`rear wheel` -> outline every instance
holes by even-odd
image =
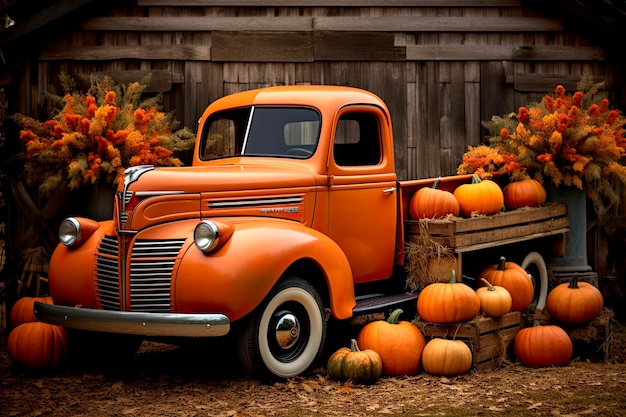
[[[271,377],[288,378],[304,373],[312,367],[321,356],[326,336],[327,324],[325,318],[323,301],[317,290],[308,282],[298,277],[292,276],[280,282],[272,291],[263,304],[252,313],[238,335],[238,351],[242,363],[251,374],[258,377]]]
[[[545,306],[548,290],[548,276],[547,267],[543,258],[538,252],[529,252],[520,266],[529,273],[533,282],[534,290],[534,295],[530,307],[531,309],[542,310]]]

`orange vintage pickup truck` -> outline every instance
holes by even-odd
[[[387,107],[379,97],[360,89],[332,86],[283,86],[240,92],[210,103],[200,120],[192,166],[172,168],[145,166],[129,167],[114,200],[114,219],[100,222],[78,217],[63,220],[58,234],[61,242],[51,258],[48,280],[54,305],[36,303],[36,316],[42,321],[74,329],[146,337],[214,337],[233,334],[242,363],[252,374],[289,377],[308,371],[321,357],[329,320],[346,320],[358,314],[381,311],[402,303],[416,304],[417,294],[406,290],[404,263],[404,225],[409,198],[418,188],[432,184],[433,180],[398,181],[394,167],[392,124]],[[442,187],[452,188],[468,180],[468,175],[442,178]]]

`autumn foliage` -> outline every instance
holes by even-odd
[[[598,89],[594,88],[585,93],[578,91],[568,95],[560,84],[553,94],[546,94],[541,102],[518,108],[518,113],[503,117],[496,116],[484,124],[493,135],[489,141],[489,145],[470,146],[458,168],[458,173],[480,173],[498,172],[509,176],[512,181],[528,178],[533,178],[545,184],[550,182],[557,186],[571,186],[586,190],[588,198],[599,204],[603,197],[614,203],[619,201],[619,197],[615,192],[610,180],[616,179],[626,185],[626,167],[621,163],[626,154],[626,138],[623,131],[626,120],[619,110],[611,109],[608,98],[598,98]]]
[[[59,110],[48,120],[41,122],[31,117],[18,114],[12,117],[20,127],[20,138],[25,145],[24,175],[28,184],[38,186],[42,195],[48,195],[64,182],[71,189],[91,184],[103,183],[116,185],[123,180],[124,170],[131,166],[147,164],[162,166],[181,166],[181,160],[174,156],[174,151],[189,149],[194,144],[194,134],[186,129],[175,130],[178,123],[171,115],[160,111],[160,96],[142,100],[142,93],[150,79],[118,86],[109,78],[93,79],[91,87],[86,94],[73,91],[73,83],[70,77],[62,75],[65,94],[60,101]]]

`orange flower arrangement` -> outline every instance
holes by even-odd
[[[493,117],[491,121],[484,124],[494,136],[489,139],[489,145],[470,146],[457,170],[460,174],[478,172],[480,176],[490,172],[498,172],[509,176],[511,181],[527,178],[533,178],[543,183],[546,179],[557,186],[564,185],[586,190],[587,195],[599,209],[603,197],[608,199],[610,203],[620,203],[611,180],[616,179],[626,185],[626,167],[621,163],[626,154],[626,140],[624,128],[626,120],[619,111],[610,109],[608,99],[602,98],[596,103],[593,96],[598,90],[597,85],[585,94],[580,90],[569,96],[560,84],[553,95],[545,95],[542,102],[519,108],[518,113],[507,117]]]
[[[159,110],[160,96],[150,98],[140,103],[142,93],[150,78],[126,85],[116,85],[110,78],[94,79],[90,88],[86,94],[73,92],[73,80],[62,73],[61,77],[65,92],[60,110],[51,119],[41,122],[30,117],[18,114],[12,117],[21,128],[20,137],[26,148],[24,170],[25,179],[29,185],[38,185],[41,195],[49,195],[59,186],[65,182],[71,190],[85,185],[101,183],[116,185],[123,180],[124,171],[127,167],[145,164],[165,166],[179,166],[183,164],[180,159],[173,156],[174,151],[186,150],[193,146],[195,135],[187,129],[173,130],[178,123],[169,115]]]

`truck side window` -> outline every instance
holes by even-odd
[[[200,154],[201,158],[205,160],[240,154],[247,123],[251,109],[249,108],[243,108],[217,113],[211,116],[209,120],[205,123],[202,134],[201,150]]]
[[[345,114],[339,119],[334,140],[333,151],[335,163],[340,166],[351,166],[374,165],[380,163],[382,154],[381,150],[380,131],[377,119],[374,114],[364,113]]]

